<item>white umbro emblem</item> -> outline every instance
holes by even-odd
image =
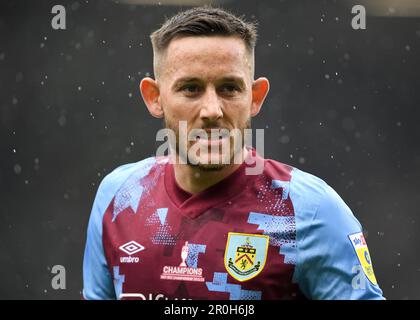
[[[126,243],[118,248],[129,255],[131,255],[141,251],[145,249],[142,245],[134,241],[129,241],[131,242]]]

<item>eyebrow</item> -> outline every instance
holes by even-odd
[[[179,87],[181,85],[186,83],[197,82],[203,82],[201,78],[195,77],[181,77],[174,82],[173,88]],[[244,80],[240,77],[234,76],[227,76],[221,78],[216,81],[219,82],[233,82],[238,83],[241,88],[245,88],[245,84]]]

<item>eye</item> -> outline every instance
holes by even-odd
[[[240,89],[237,85],[233,84],[224,84],[220,89],[221,92],[227,94],[233,94],[240,90]]]
[[[189,84],[181,87],[180,90],[181,91],[189,95],[191,95],[196,94],[200,92],[200,87],[198,85],[194,84]]]

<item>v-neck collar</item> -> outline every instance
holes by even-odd
[[[189,218],[194,219],[209,209],[229,200],[241,193],[251,186],[251,182],[255,179],[256,175],[246,175],[246,168],[255,166],[253,164],[249,165],[244,161],[232,174],[206,189],[196,194],[192,194],[182,189],[176,181],[173,165],[168,161],[165,165],[165,169],[164,182],[167,195],[174,206],[178,208],[181,213]],[[249,148],[249,152],[247,157],[253,156],[262,160],[254,148]]]

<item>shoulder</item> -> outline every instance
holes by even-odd
[[[264,174],[268,176],[272,179],[272,185],[275,189],[279,187],[283,188],[283,199],[290,198],[295,215],[296,225],[301,226],[311,225],[315,218],[327,220],[324,222],[331,222],[346,219],[351,222],[355,222],[355,218],[348,207],[343,200],[331,186],[321,178],[292,166],[272,159],[265,159]]]
[[[358,232],[361,228],[360,224],[353,214],[351,210],[338,193],[327,183],[322,179],[314,175],[296,168],[293,168],[291,172],[290,189],[290,197],[294,207],[296,223],[297,227],[299,227],[297,231],[306,232],[310,229],[328,228],[329,236],[333,238],[336,233],[345,233]]]
[[[150,170],[156,163],[157,159],[154,157],[150,157],[134,163],[130,163],[118,166],[118,167],[104,177],[99,186],[97,192],[95,200],[97,206],[101,208],[100,212],[104,211],[120,188],[131,178],[135,177],[139,178],[140,177],[148,174]]]
[[[269,176],[272,180],[272,185],[275,187],[279,187],[283,188],[283,199],[290,197],[294,211],[300,215],[304,214],[309,216],[317,211],[323,201],[333,196],[334,190],[322,179],[314,175],[287,164],[270,159],[265,159],[265,163],[264,174]]]
[[[294,167],[290,171],[290,197],[292,201],[295,211],[302,213],[312,214],[315,213],[324,199],[324,197],[330,196],[326,193],[330,192],[330,191],[326,182],[320,178],[314,175]]]
[[[304,171],[290,165],[286,164],[270,159],[265,159],[264,174],[268,176],[272,179],[272,188],[283,188],[283,200],[289,198],[291,202],[294,212],[297,235],[298,239],[302,239],[309,230],[317,230],[322,227],[323,228],[331,229],[330,236],[334,236],[339,231],[341,235],[346,232],[358,232],[361,228],[360,224],[354,216],[351,210],[339,195],[327,182],[313,174]],[[339,226],[340,230],[336,231]]]

